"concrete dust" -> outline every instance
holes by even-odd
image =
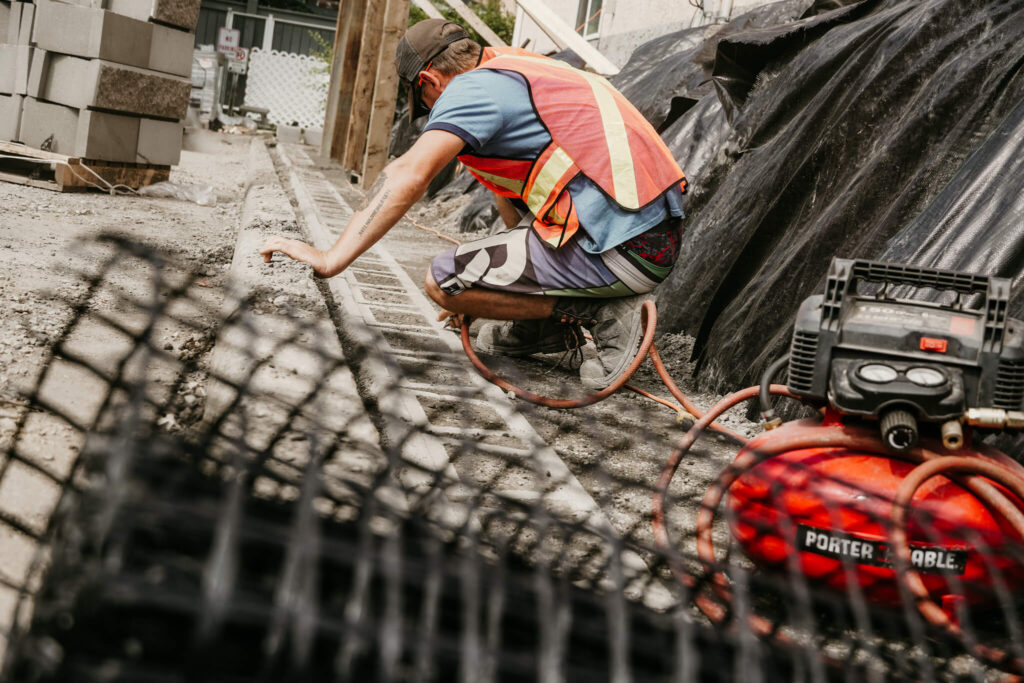
[[[82,281],[96,274],[109,259],[113,248],[92,241],[98,234],[115,233],[170,254],[172,261],[165,276],[170,286],[184,280],[183,266],[201,275],[189,295],[202,305],[173,314],[194,324],[195,328],[169,324],[154,329],[154,345],[194,369],[174,400],[178,411],[162,423],[167,429],[180,429],[199,418],[204,397],[204,363],[210,340],[198,331],[217,322],[210,313],[220,308],[235,237],[246,172],[249,140],[201,132],[187,136],[180,165],[172,170],[171,181],[212,185],[219,196],[218,206],[206,207],[182,201],[90,192],[67,194],[0,182],[0,257],[5,262],[0,274],[0,448],[10,447],[20,421],[19,450],[52,476],[47,477],[18,462],[11,462],[0,489],[0,512],[8,514],[35,533],[45,532],[61,487],[83,445],[80,433],[54,416],[40,412],[29,413],[21,396],[37,383],[48,361],[48,349],[71,318],[72,305],[87,293]],[[80,367],[57,359],[50,365],[42,394],[48,401],[65,408],[71,417],[86,424],[95,417],[106,394],[106,384]],[[138,323],[125,296],[145,299],[152,284],[141,263],[128,260],[113,265],[107,277],[109,284],[88,299],[93,310],[133,328]],[[131,348],[131,339],[109,327],[98,324],[78,329],[66,341],[68,350],[107,370]],[[31,585],[39,576],[28,576],[36,542],[6,525],[0,525],[0,573],[14,585]],[[16,590],[0,585],[0,632],[10,628]],[[145,370],[156,386],[171,381],[171,365],[155,363]],[[6,644],[0,639],[0,657]]]

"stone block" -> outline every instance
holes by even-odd
[[[201,0],[106,0],[105,8],[111,11],[145,21],[152,21],[178,27],[187,31],[194,31],[198,22]]]
[[[194,34],[164,26],[154,25],[149,64],[149,69],[179,76],[191,76],[194,42]]]
[[[279,141],[283,143],[302,143],[302,131],[301,127],[284,124],[277,125],[276,136]]]
[[[20,24],[17,43],[21,45],[32,45],[32,40],[33,26],[35,18],[35,13],[36,9],[34,4],[25,3],[16,3],[21,5]]]
[[[16,1],[9,4],[9,8],[6,31],[6,43],[12,45],[17,44],[19,40],[23,3]]]
[[[4,0],[0,0],[0,38],[6,38],[10,23],[11,7],[11,2]]]
[[[16,77],[15,79],[17,59],[17,46],[8,44],[0,44],[0,94],[14,94]]]
[[[31,63],[33,55],[33,48],[28,45],[22,45],[20,44],[15,46],[15,61],[13,91],[14,94],[23,95],[27,94],[27,85]]]
[[[33,38],[37,46],[51,52],[91,59],[99,59],[145,69],[150,69],[187,77],[191,72],[193,36],[180,30],[100,9],[67,4],[50,0],[39,0]],[[143,5],[145,0],[133,0]]]
[[[23,97],[19,95],[0,95],[0,140],[7,141],[20,141],[20,125],[23,101]]]
[[[175,165],[179,163],[182,144],[183,126],[182,122],[170,122],[142,118],[140,122],[137,155],[137,163],[167,165]]]
[[[38,20],[35,25],[34,38],[37,46],[48,51],[88,58],[101,59],[117,63],[145,68],[149,66],[153,25],[99,9],[71,5],[50,0],[39,0],[37,7]]]
[[[94,111],[76,109],[31,98],[24,98],[20,135],[25,144],[32,147],[45,149],[71,157],[118,162],[136,163],[140,119],[133,117]]]
[[[97,59],[90,60],[66,55],[47,53],[44,60],[35,60],[29,80],[33,87],[30,95],[40,99],[81,109],[90,108],[179,120],[184,119],[188,108],[191,86],[189,79]]]

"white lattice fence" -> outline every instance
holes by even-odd
[[[294,122],[305,128],[320,128],[323,123],[328,89],[329,77],[322,61],[310,56],[253,48],[250,55],[245,100],[245,105],[269,108],[268,120],[276,124],[290,124]]]

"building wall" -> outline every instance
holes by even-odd
[[[715,23],[723,23],[757,6],[768,4],[770,0],[704,0],[705,10],[701,12],[686,0],[604,0],[598,36],[588,41],[619,67],[624,65],[636,47],[650,40],[687,27]],[[514,39],[515,45],[520,46],[529,41],[527,48],[543,54],[556,51],[557,47],[522,10],[518,8]],[[574,27],[580,0],[543,0],[567,25]]]

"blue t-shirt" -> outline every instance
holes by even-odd
[[[516,72],[478,69],[457,76],[450,82],[433,107],[424,130],[444,130],[460,137],[475,155],[508,159],[536,159],[551,142],[550,136],[534,110],[525,78]],[[670,215],[679,217],[683,216],[681,192],[677,184],[665,192],[660,199],[637,211],[626,211],[602,191],[597,184],[580,173],[567,187],[573,202],[584,234],[580,236],[582,249],[592,253],[601,253],[653,227]]]

